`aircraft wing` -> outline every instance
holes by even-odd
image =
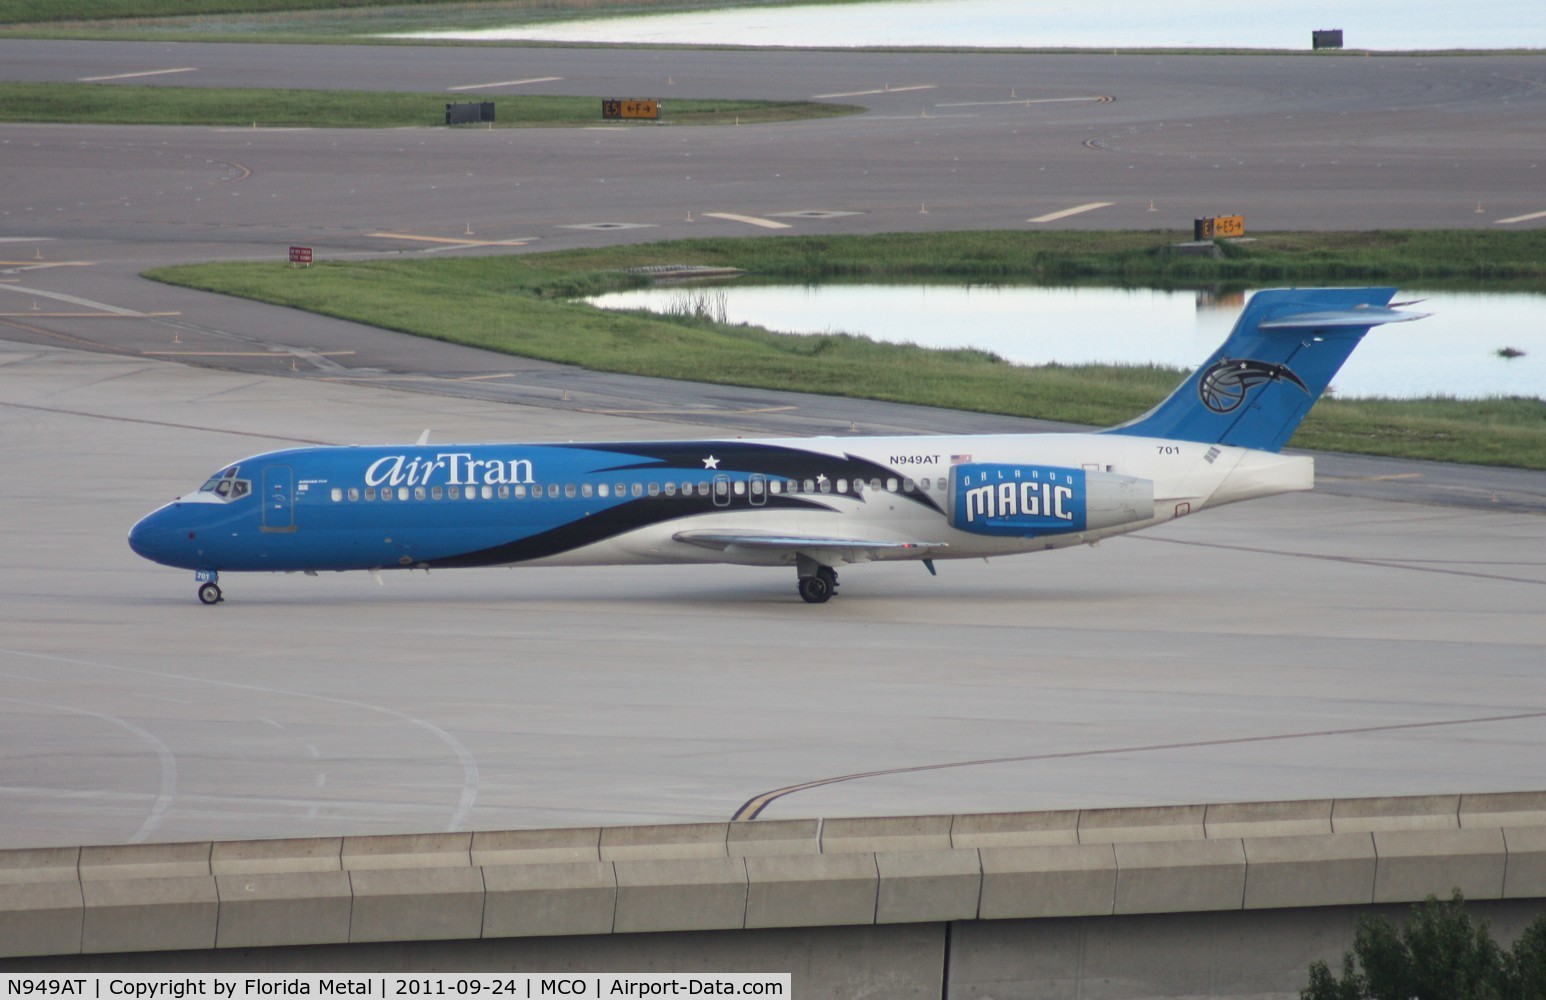
[[[778,551],[815,556],[819,553],[831,556],[839,553],[843,562],[866,562],[881,558],[917,557],[927,550],[940,550],[949,547],[944,542],[918,542],[797,535],[748,531],[718,531],[690,530],[676,533],[675,540],[719,551],[741,550]]]

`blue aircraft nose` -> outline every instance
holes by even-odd
[[[141,519],[130,529],[127,542],[135,553],[154,562],[172,566],[186,566],[193,547],[192,532],[183,524],[178,516],[178,505],[172,504],[155,511]]]

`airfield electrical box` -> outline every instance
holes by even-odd
[[[1343,32],[1340,28],[1331,30],[1316,30],[1312,32],[1312,48],[1316,50],[1325,49],[1343,49]]]
[[[445,105],[445,121],[446,125],[476,123],[491,123],[495,121],[495,103],[490,101],[482,102],[449,103]]]

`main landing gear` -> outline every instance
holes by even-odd
[[[818,604],[827,602],[836,592],[838,585],[836,572],[830,566],[816,565],[811,575],[801,575],[798,580],[798,588],[801,598],[808,603]]]
[[[201,571],[196,574],[196,578],[199,582],[197,593],[200,602],[206,605],[214,605],[223,602],[223,593],[217,582],[218,576],[214,571]]]

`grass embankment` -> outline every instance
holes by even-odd
[[[1148,409],[1183,378],[1178,370],[1126,366],[1014,366],[984,352],[887,345],[851,335],[785,336],[757,328],[594,309],[569,299],[647,282],[619,269],[656,264],[696,264],[744,268],[751,276],[797,280],[886,279],[1065,283],[1083,281],[1161,286],[1386,282],[1481,290],[1546,290],[1546,230],[1515,233],[1421,232],[1350,234],[1268,234],[1254,244],[1234,244],[1220,260],[1177,257],[1163,250],[1183,233],[998,233],[904,234],[869,237],[694,240],[555,253],[453,260],[326,262],[305,270],[275,264],[225,263],[155,270],[152,278],[314,311],[422,336],[597,369],[688,380],[838,394],[1101,425],[1118,423]],[[1539,400],[1328,400],[1320,403],[1292,441],[1296,447],[1546,469],[1546,402]]]
[[[106,84],[0,83],[0,121],[22,122],[292,127],[349,127],[378,128],[444,125],[446,103],[491,100],[496,103],[496,128],[590,126],[601,122],[601,98],[585,97],[493,94],[203,88]],[[861,110],[852,106],[803,102],[692,100],[663,101],[660,124],[679,125],[751,124],[837,116]]]

